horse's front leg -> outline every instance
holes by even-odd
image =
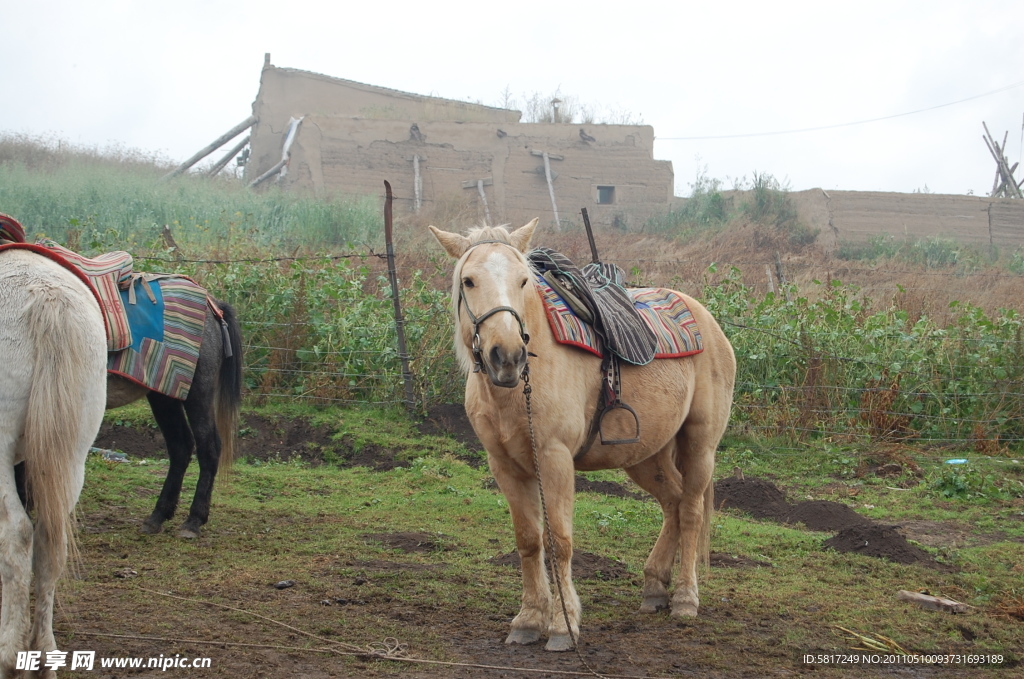
[[[541,473],[542,485],[538,483],[530,458],[519,464],[502,455],[488,455],[492,472],[509,505],[522,565],[523,589],[521,610],[513,621],[506,643],[532,644],[538,641],[546,633],[548,637],[547,650],[559,651],[572,649],[573,644],[565,618],[567,613],[573,634],[578,639],[581,608],[571,577],[574,472],[568,450],[556,451],[549,448],[541,453]],[[541,486],[543,491],[554,544],[558,584],[553,601],[545,556],[548,546],[541,504]]]
[[[543,520],[538,499],[539,495],[536,479],[532,469],[517,464],[502,453],[488,453],[490,469],[509,506],[514,529],[517,550],[520,556],[523,586],[520,611],[512,621],[510,635],[505,639],[505,644],[531,644],[539,641],[549,626],[551,601],[549,582],[543,561]]]
[[[574,497],[575,474],[569,449],[549,447],[542,452],[541,477],[544,502],[547,512],[550,534],[545,533],[544,549],[545,553],[553,545],[554,567],[556,581],[546,651],[568,651],[573,649],[579,637],[581,617],[581,604],[573,584],[572,575]]]

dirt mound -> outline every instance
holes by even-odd
[[[591,553],[577,550],[573,552],[572,565],[573,578],[609,580],[628,579],[632,576],[624,565],[612,559]],[[517,551],[513,551],[506,554],[489,559],[489,563],[498,566],[513,566],[517,569],[521,569],[521,560]]]
[[[741,510],[756,518],[782,521],[791,509],[782,491],[769,481],[755,478],[743,479],[732,477],[727,477],[715,483],[715,505],[718,510],[726,507]]]
[[[858,514],[848,506],[841,503],[819,500],[790,504],[782,491],[771,482],[763,479],[728,477],[715,482],[716,508],[736,508],[756,518],[791,524],[802,524],[811,530],[837,533],[837,535],[825,541],[824,546],[842,552],[854,552],[906,564],[917,563],[942,570],[949,568],[937,562],[928,552],[912,544],[892,526],[878,524]]]
[[[788,513],[782,518],[783,522],[792,524],[801,523],[811,530],[827,532],[832,531],[843,531],[851,528],[872,524],[871,520],[858,514],[848,506],[840,503],[829,501],[817,500],[815,501],[804,501],[792,506]]]
[[[467,417],[462,403],[433,405],[429,408],[427,416],[418,426],[418,431],[422,434],[429,435],[450,436],[454,438],[468,449],[475,451],[484,451],[483,447],[476,435]]]
[[[897,563],[906,564],[922,563],[934,566],[938,566],[931,555],[920,548],[909,543],[894,527],[869,522],[862,525],[852,526],[841,531],[835,536],[825,541],[824,546],[843,552],[850,552],[888,559]]]

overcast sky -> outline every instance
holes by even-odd
[[[113,144],[182,161],[250,114],[266,51],[276,66],[306,70],[411,92],[499,105],[506,90],[516,97],[561,92],[597,109],[628,112],[655,127],[655,158],[673,161],[678,195],[687,195],[698,172],[725,182],[768,172],[794,190],[814,188],[988,195],[996,167],[982,140],[984,120],[1000,142],[1007,131],[1010,163],[1021,160],[1024,129],[1024,3],[1020,0],[898,2],[694,2],[649,1],[566,3],[523,0],[512,2],[294,2],[187,0],[160,3],[101,0],[0,0],[4,47],[0,62],[0,132],[50,137],[100,149]],[[764,134],[829,127],[787,134]]]

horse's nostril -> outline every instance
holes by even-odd
[[[490,352],[490,358],[492,365],[496,366],[501,364],[501,355],[498,346],[493,346]]]

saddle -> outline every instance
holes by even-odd
[[[547,283],[583,321],[590,325],[602,339],[605,351],[632,365],[645,365],[654,359],[658,345],[657,337],[637,311],[633,300],[623,285],[624,273],[616,264],[592,263],[579,270],[565,255],[546,248],[537,248],[528,253],[528,258]]]
[[[564,255],[548,248],[536,248],[526,255],[543,279],[585,323],[591,326],[603,341],[604,352],[601,369],[603,377],[596,415],[591,425],[587,441],[576,454],[577,456],[589,448],[599,435],[602,445],[628,444],[640,441],[640,421],[634,409],[621,400],[620,359],[635,365],[645,365],[654,359],[657,347],[657,338],[638,313],[631,298],[622,283],[625,274],[614,264],[591,263],[580,270]],[[602,425],[606,416],[615,409],[622,409],[631,414],[635,423],[635,437],[609,440],[604,436]]]

